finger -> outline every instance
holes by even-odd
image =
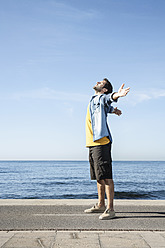
[[[127,89],[129,90],[126,90],[126,94],[127,93],[131,90]]]
[[[123,83],[120,88],[121,89],[123,89],[125,84]]]
[[[125,91],[125,93],[128,93],[130,90],[130,88],[126,88]]]
[[[130,87],[126,88],[125,90],[129,91],[130,89]]]

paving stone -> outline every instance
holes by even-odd
[[[55,242],[55,236],[56,236],[55,232],[36,232],[18,232],[4,244],[3,248],[40,248],[53,247],[53,246]]]
[[[149,232],[141,232],[141,235],[147,243],[148,244],[150,248],[157,248],[157,247],[161,248],[165,248],[165,238],[158,232],[151,232],[147,231]]]
[[[2,247],[14,234],[15,233],[11,232],[1,231],[0,234],[0,247]]]
[[[130,232],[129,231],[121,232],[111,231],[113,232],[105,232],[105,234],[100,234],[100,239],[101,247],[108,248],[110,247],[115,248],[130,248],[135,247],[144,248],[148,248],[148,244],[147,246],[146,243],[138,234],[133,234]]]
[[[86,232],[85,233],[81,232],[68,232],[67,234],[62,232],[58,232],[56,238],[55,246],[52,248],[63,248],[61,247],[74,248],[79,247],[79,248],[83,247],[84,248],[100,248],[99,240],[98,237],[98,233],[94,233]]]

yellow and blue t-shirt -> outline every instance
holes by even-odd
[[[108,113],[113,113],[114,109],[111,105],[111,103],[115,101],[118,101],[113,99],[113,95],[115,93],[110,94],[106,94],[94,95],[91,99],[87,109],[86,124],[86,147],[88,147],[102,145],[109,144],[107,143],[112,142],[112,138],[107,122],[107,117]]]
[[[89,106],[88,104],[86,119],[86,147],[88,147],[102,145],[108,144],[110,141],[108,137],[104,137],[98,140],[94,141],[93,140],[93,134],[91,120],[90,115]]]

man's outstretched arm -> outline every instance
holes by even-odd
[[[117,100],[119,97],[123,97],[127,95],[130,90],[130,87],[124,89],[124,85],[126,84],[122,84],[118,91],[119,92],[115,92],[112,97],[114,99],[112,100]]]

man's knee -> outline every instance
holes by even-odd
[[[106,185],[113,185],[114,184],[113,179],[104,179]]]
[[[103,179],[101,180],[97,180],[97,183],[103,185],[105,185],[105,180]]]

